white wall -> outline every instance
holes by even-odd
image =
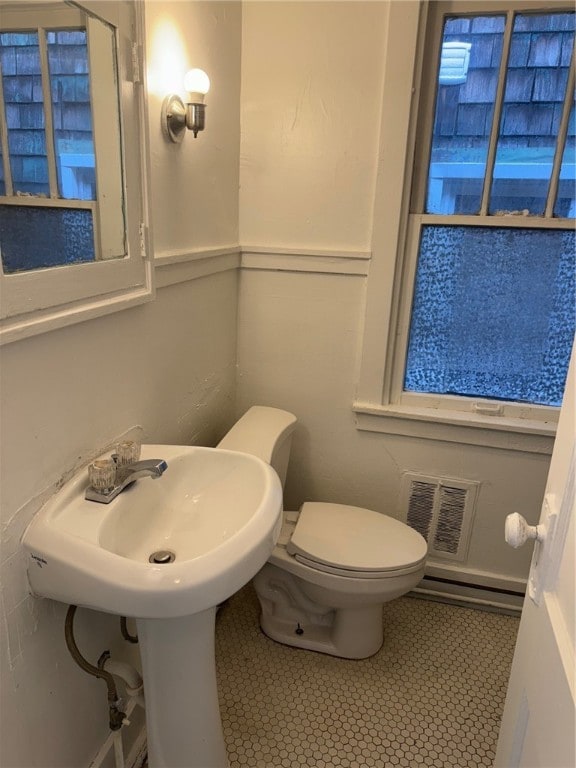
[[[171,265],[158,267],[159,289],[153,303],[8,345],[2,349],[1,379],[2,440],[0,596],[1,764],[4,768],[77,768],[88,765],[108,734],[106,686],[82,672],[69,657],[64,641],[65,605],[29,597],[19,546],[20,537],[48,487],[127,430],[141,425],[146,441],[214,444],[231,421],[234,402],[236,346],[237,273],[223,262],[212,275],[175,283],[184,276]],[[160,99],[152,92],[149,101],[154,249],[157,256],[238,246],[239,96],[241,9],[238,3],[147,2],[148,67],[161,67],[154,45],[159,28],[173,27],[182,41],[182,73],[193,64],[206,68],[213,78],[214,92],[208,107],[208,130],[195,141],[190,133],[180,148],[166,144],[159,130]],[[93,664],[108,647],[118,658],[129,657],[133,648],[120,639],[118,618],[80,609],[76,619],[78,645]],[[183,277],[203,274],[199,268]]]
[[[242,245],[356,249],[370,248],[375,156],[378,139],[386,5],[380,2],[306,2],[246,2],[243,10],[242,97],[242,130],[240,220]]]
[[[527,574],[530,551],[512,551],[503,541],[504,516],[517,509],[533,522],[538,519],[549,461],[548,456],[357,431],[352,410],[362,336],[366,272],[359,258],[350,259],[342,269],[342,253],[365,256],[372,237],[371,216],[377,167],[381,96],[388,4],[384,2],[248,2],[243,13],[240,228],[242,245],[257,252],[246,259],[240,282],[238,413],[256,402],[292,410],[299,418],[287,484],[287,505],[296,509],[305,499],[328,500],[361,505],[395,514],[401,474],[407,470],[482,482],[466,569],[475,577],[484,572],[522,580]],[[385,114],[383,130],[395,117]]]
[[[147,32],[147,69],[151,148],[150,165],[153,174],[152,207],[157,257],[168,253],[238,244],[239,125],[241,21],[241,3],[220,1],[215,2],[146,0]],[[210,75],[211,87],[206,97],[206,130],[195,139],[189,131],[180,145],[166,142],[162,136],[160,116],[162,102],[166,94],[172,92],[185,96],[182,77],[192,67],[202,68]]]

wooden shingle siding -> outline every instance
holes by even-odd
[[[505,101],[502,118],[502,136],[526,137],[528,145],[539,146],[539,140],[557,133],[565,91],[575,29],[574,14],[554,14],[528,15],[517,17],[510,55]],[[466,82],[458,86],[440,86],[438,97],[442,102],[442,112],[435,126],[435,144],[445,140],[447,147],[452,139],[460,139],[458,146],[474,147],[473,137],[483,140],[489,135],[492,115],[492,107],[502,49],[502,17],[459,18],[447,21],[445,42],[471,42],[470,62]],[[569,137],[576,135],[573,122],[569,129]]]

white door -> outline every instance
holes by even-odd
[[[576,768],[575,739],[575,543],[574,502],[576,359],[573,351],[538,531],[532,530],[528,533],[544,540],[536,541],[530,574],[528,592],[525,599],[498,745],[494,768]],[[507,539],[524,537],[522,529],[507,529]]]

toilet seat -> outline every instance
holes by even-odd
[[[294,559],[311,568],[336,575],[358,578],[384,578],[410,573],[420,568],[426,557],[427,545],[423,537],[407,525],[395,519],[368,509],[338,504],[315,502],[308,502],[303,505],[290,538],[286,543],[286,550]]]

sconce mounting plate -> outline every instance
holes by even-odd
[[[171,141],[175,143],[179,143],[183,140],[186,129],[186,108],[180,96],[176,94],[170,94],[165,97],[162,106],[161,119],[164,132]]]

